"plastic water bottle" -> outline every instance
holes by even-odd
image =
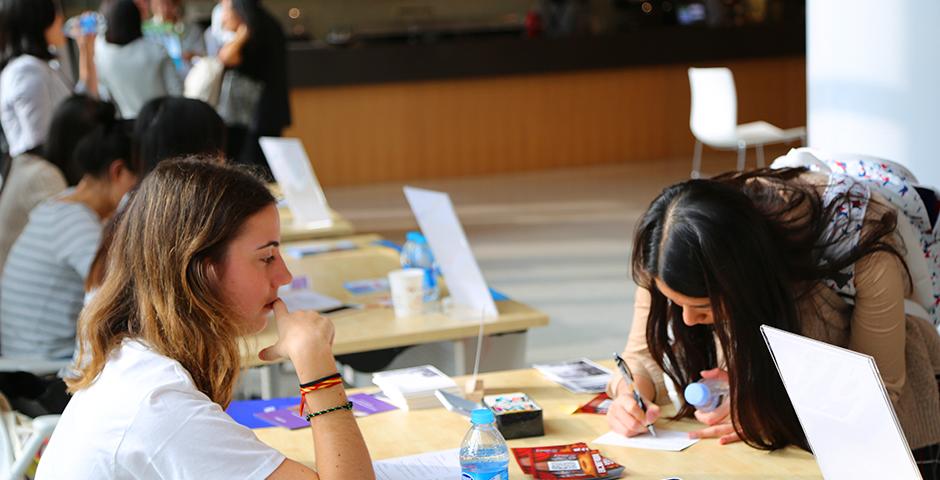
[[[684,394],[686,402],[696,407],[697,410],[703,412],[710,412],[718,408],[725,396],[729,395],[729,387],[727,383],[721,380],[701,380],[698,382],[690,384],[685,388]]]
[[[507,444],[495,424],[495,416],[489,408],[480,408],[471,411],[471,420],[472,426],[463,439],[459,453],[462,475],[461,480],[509,480],[508,472],[509,456]]]
[[[88,35],[92,34],[103,35],[107,30],[105,18],[102,14],[95,12],[86,12],[79,15],[67,19],[63,26],[63,30],[66,35],[71,38],[77,38],[82,35]]]
[[[407,233],[406,240],[400,255],[400,261],[402,268],[418,268],[423,269],[425,273],[424,284],[424,302],[432,302],[437,300],[439,296],[439,287],[437,279],[437,265],[430,247],[425,238],[420,232],[413,231]]]

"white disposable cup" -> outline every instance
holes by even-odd
[[[422,314],[423,310],[423,284],[425,273],[423,269],[413,268],[392,271],[388,275],[391,295],[395,316],[399,318],[403,318]]]

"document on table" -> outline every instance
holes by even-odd
[[[687,432],[667,430],[656,428],[656,438],[649,434],[645,434],[634,437],[627,437],[613,432],[609,432],[594,440],[594,443],[644,449],[668,451],[681,451],[698,442],[698,439],[690,439]]]
[[[608,369],[586,358],[576,360],[545,364],[536,364],[532,366],[549,379],[559,384],[570,391],[577,393],[597,393],[604,392],[612,374]]]
[[[431,480],[452,480],[460,477],[459,449],[452,449],[378,461],[373,464],[377,480],[410,480],[414,479]]]

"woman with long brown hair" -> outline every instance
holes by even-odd
[[[664,376],[682,388],[703,378],[727,381],[731,391],[718,411],[704,413],[685,403],[676,416],[694,416],[707,425],[691,436],[719,438],[722,444],[740,440],[760,449],[777,449],[791,445],[810,448],[760,333],[760,324],[769,325],[874,356],[911,448],[928,465],[937,455],[940,438],[940,397],[937,380],[940,369],[940,336],[925,315],[905,314],[905,299],[911,296],[911,277],[904,259],[909,248],[919,257],[920,245],[904,245],[898,230],[899,212],[874,189],[845,175],[825,175],[798,168],[726,174],[709,180],[692,180],[668,187],[652,203],[638,225],[634,241],[633,276],[638,286],[633,323],[624,355],[636,378],[635,386],[650,406],[644,414],[621,379],[613,382],[608,391],[615,400],[607,416],[612,429],[625,435],[641,435],[660,415],[658,403],[668,402]]]
[[[162,162],[142,183],[118,225],[108,262],[108,275],[80,319],[81,346],[92,354],[69,385],[74,393],[41,460],[37,478],[156,478],[365,479],[374,477],[367,450],[338,377],[332,353],[333,327],[330,321],[311,312],[287,312],[277,295],[278,288],[292,279],[278,251],[280,232],[276,203],[264,184],[245,171],[215,163],[183,159]],[[277,323],[280,340],[260,353],[263,359],[291,358],[300,383],[314,389],[304,396],[315,444],[318,473],[286,457],[260,442],[251,431],[235,423],[222,409],[229,404],[240,367],[238,337],[263,329],[272,311]]]

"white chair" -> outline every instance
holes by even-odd
[[[747,148],[753,146],[757,151],[757,167],[764,167],[763,145],[789,142],[798,140],[805,145],[806,130],[804,126],[784,130],[766,122],[760,121],[737,125],[737,102],[735,85],[731,71],[727,68],[690,68],[688,71],[691,89],[691,105],[690,128],[696,140],[691,177],[699,178],[700,174],[703,144],[718,150],[738,150],[737,170],[742,171],[745,166]]]
[[[30,466],[36,454],[42,446],[51,436],[60,417],[59,415],[50,415],[42,416],[32,419],[12,410],[6,398],[0,395],[0,480],[24,480],[26,471]]]
[[[44,415],[33,419],[13,410],[6,398],[0,393],[0,480],[25,480],[25,474],[37,452],[50,437],[59,419],[60,415]],[[52,374],[71,364],[71,360],[54,360],[0,357],[0,372],[23,371],[39,375]]]

